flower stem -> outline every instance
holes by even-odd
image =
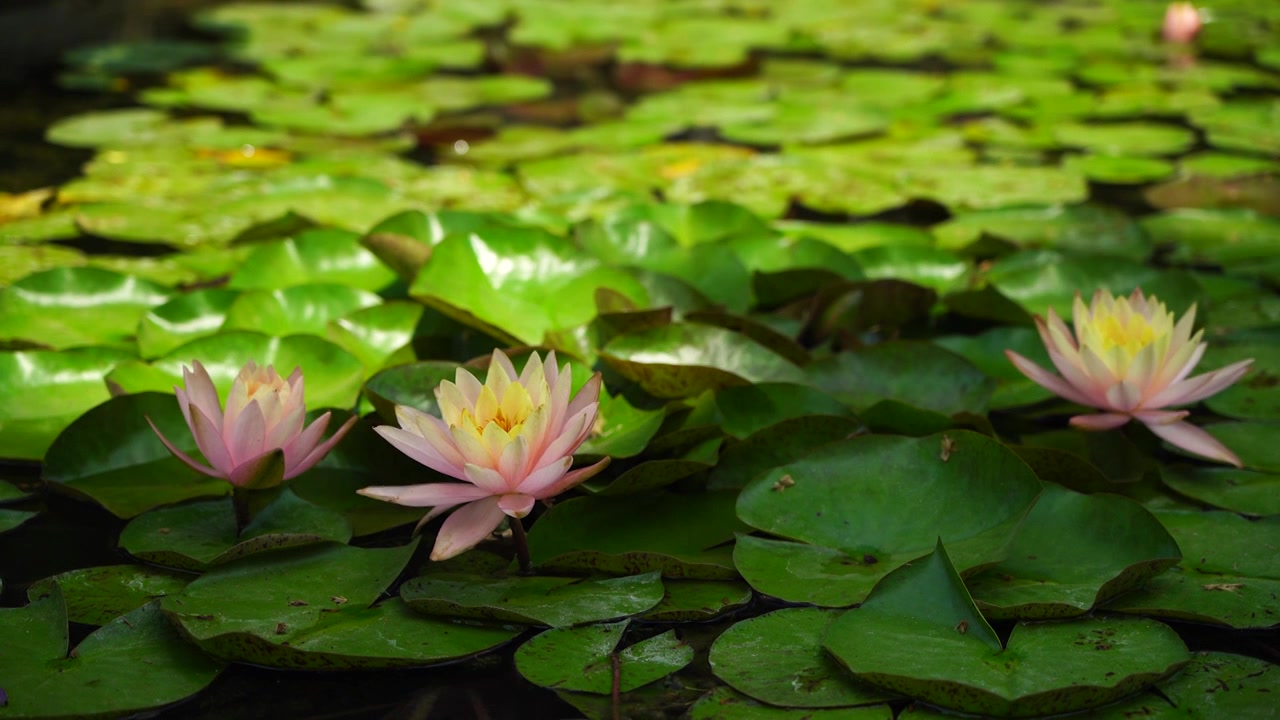
[[[516,556],[519,563],[519,571],[521,575],[532,575],[533,571],[529,552],[527,536],[522,520],[518,518],[510,517],[509,521],[515,546]]]
[[[249,490],[239,487],[234,487],[232,497],[236,521],[237,537],[241,535],[249,523],[250,519]]]

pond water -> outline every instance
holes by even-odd
[[[346,3],[64,2],[0,10],[0,23],[32,30],[5,55],[0,167],[0,636],[31,660],[0,654],[0,718],[142,713],[155,718],[566,717],[915,718],[956,711],[1030,717],[1080,710],[1098,718],[1183,712],[1205,717],[1271,717],[1280,687],[1280,385],[1280,9],[1242,0],[1202,7],[1166,30],[1166,4],[1147,0],[1060,2],[757,0],[368,0]],[[607,470],[525,518],[536,577],[513,571],[511,530],[445,562],[429,560],[442,521],[412,531],[423,510],[357,496],[356,489],[443,479],[393,451],[372,428],[396,421],[396,404],[442,413],[432,390],[461,364],[479,373],[493,348],[557,350],[579,392],[600,371],[599,415],[573,466],[611,457]],[[1207,347],[1196,373],[1254,360],[1233,386],[1185,401],[1191,417],[1145,416],[1131,404],[1106,432],[1071,430],[1069,419],[1122,401],[1024,377],[1005,350],[1053,368],[1033,317],[1086,321],[1072,299],[1142,289],[1180,318],[1193,306]],[[191,453],[196,447],[172,394],[193,359],[205,364],[222,396],[246,360],[305,369],[309,407],[362,418],[328,457],[281,489],[257,491],[253,525],[237,535],[227,483],[197,474],[169,455],[147,422]],[[1098,322],[1102,362],[1155,395],[1173,324],[1131,318],[1126,306]],[[67,678],[41,692],[37,660]]]

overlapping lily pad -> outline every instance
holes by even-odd
[[[897,567],[927,554],[939,536],[951,545],[961,571],[968,574],[1005,559],[1011,539],[1042,489],[1039,479],[1010,451],[986,437],[967,431],[956,431],[917,439],[873,434],[823,446],[804,459],[773,470],[745,487],[738,501],[738,515],[751,526],[787,541],[740,535],[734,554],[735,565],[756,590],[786,600],[838,607],[860,603],[880,579]]]
[[[612,692],[615,676],[620,678],[618,690],[628,691],[657,680],[684,667],[693,660],[693,648],[679,641],[671,630],[620,650],[615,649],[630,622],[625,620],[619,623],[549,630],[521,646],[515,657],[516,667],[525,678],[539,685],[557,689],[604,694]]]
[[[35,602],[60,592],[64,601],[68,621],[94,625],[106,625],[115,619],[138,609],[158,598],[181,590],[196,576],[185,573],[137,565],[111,565],[68,571],[34,583],[27,590],[28,599]]]
[[[33,345],[57,349],[81,346],[98,346],[129,347],[138,321],[147,310],[169,300],[171,292],[161,286],[141,279],[91,267],[71,267],[44,271],[27,277],[0,291],[0,340],[22,341]]]
[[[635,576],[601,579],[542,576],[526,577],[490,577],[434,573],[408,581],[401,587],[401,597],[410,608],[425,614],[561,627],[573,626],[637,614],[652,608],[663,599],[663,583],[657,571]]]

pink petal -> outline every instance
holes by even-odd
[[[1117,428],[1127,423],[1132,419],[1130,415],[1118,413],[1099,413],[1101,414],[1080,415],[1072,417],[1069,422],[1071,426],[1084,430],[1093,431],[1104,431]]]
[[[489,373],[493,373],[495,366],[501,368],[503,375],[509,382],[502,385],[504,388],[511,381],[517,380],[519,376],[513,364],[507,355],[499,349],[495,349],[491,357]]]
[[[464,505],[452,513],[446,520],[439,531],[431,556],[432,560],[446,560],[470,549],[489,536],[501,523],[505,515],[498,505],[498,496],[484,498]]]
[[[1048,354],[1052,362],[1068,385],[1087,398],[1088,402],[1082,404],[1098,407],[1106,406],[1106,385],[1097,381],[1088,374],[1078,353],[1070,356],[1065,356],[1053,349],[1048,347]]]
[[[454,386],[457,390],[461,399],[465,401],[465,405],[462,406],[474,411],[475,405],[483,386],[473,374],[460,366],[455,373]]]
[[[1098,405],[1085,394],[1069,384],[1060,377],[1049,372],[1028,359],[1013,351],[1005,349],[1005,354],[1010,361],[1017,369],[1034,382],[1049,390],[1059,396],[1082,405],[1093,406]]]
[[[418,435],[425,439],[438,455],[451,465],[460,469],[465,465],[466,461],[458,450],[452,438],[447,425],[439,418],[412,408],[398,405],[396,409],[397,420],[402,428]]]
[[[353,415],[328,439],[316,447],[309,453],[295,466],[290,467],[286,479],[290,479],[307,471],[327,455],[354,425],[359,418]]]
[[[538,499],[546,499],[560,494],[591,478],[606,468],[612,458],[606,457],[595,464],[575,470],[564,475],[551,485],[544,488],[538,496]]]
[[[267,448],[283,447],[296,437],[302,432],[305,419],[305,406],[297,404],[291,406],[285,415],[273,426],[269,428],[264,444]]]
[[[498,463],[498,471],[503,477],[509,487],[515,487],[518,482],[522,480],[527,459],[527,442],[522,435],[510,442],[502,449]]]
[[[1109,407],[1105,408],[1128,414],[1140,405],[1142,398],[1142,392],[1139,387],[1127,381],[1121,381],[1108,388],[1106,395]]]
[[[531,386],[539,368],[543,368],[545,380],[545,370],[543,361],[536,352],[530,355],[522,372],[519,377],[519,382],[527,388]],[[551,351],[547,357],[549,366],[554,368],[554,351]]]
[[[533,468],[539,468],[548,463],[563,457],[570,456],[583,441],[590,430],[586,423],[588,413],[594,414],[591,408],[587,408],[570,418],[566,423],[561,435],[551,442],[533,464]]]
[[[1147,426],[1153,433],[1175,446],[1203,457],[1241,467],[1242,463],[1236,455],[1219,441],[1200,428],[1185,422],[1177,422],[1170,424],[1156,424]]]
[[[1170,386],[1149,401],[1149,406],[1155,408],[1193,403],[1218,393],[1237,381],[1246,373],[1254,359],[1247,359],[1214,371],[1185,380]]]
[[[285,453],[287,467],[289,468],[287,479],[296,476],[300,471],[294,472],[294,468],[300,465],[313,451],[322,437],[331,418],[331,412],[325,412],[303,431],[288,439],[283,445]],[[280,445],[269,444],[265,447],[280,447]]]
[[[1175,411],[1153,410],[1147,410],[1133,413],[1133,417],[1138,420],[1147,425],[1165,425],[1180,421],[1189,415],[1189,412],[1185,410]]]
[[[184,367],[184,380],[187,394],[192,404],[204,411],[207,417],[220,419],[223,415],[222,407],[214,384],[206,370],[198,361],[193,360],[193,368],[190,372]]]
[[[550,497],[543,492],[551,486],[568,471],[572,464],[572,457],[563,457],[532,472],[515,487],[516,491],[541,499]]]
[[[198,446],[211,466],[219,472],[221,477],[229,477],[234,469],[236,464],[235,459],[226,448],[213,420],[209,419],[199,408],[193,405],[191,418],[192,422],[192,430]]]
[[[147,421],[153,430],[168,450],[182,462],[196,471],[211,477],[226,479],[226,475],[200,463],[173,445],[158,429],[148,416],[143,416]]]
[[[236,420],[227,437],[227,450],[237,465],[257,456],[265,450],[264,444],[265,438],[265,421],[259,403],[255,400],[249,402]]]
[[[262,453],[237,466],[228,479],[234,486],[252,489],[268,488],[278,485],[284,480],[285,463],[283,451],[277,448]]]
[[[568,416],[567,411],[569,404],[572,388],[570,367],[566,365],[555,374],[555,383],[550,388],[551,392],[547,404],[549,411],[546,426],[548,434],[558,436],[561,432],[565,421]]]
[[[357,490],[358,494],[375,499],[411,507],[434,507],[442,505],[453,506],[487,497],[491,494],[483,489],[469,483],[429,483],[424,484],[401,486],[371,486]]]
[[[498,495],[509,493],[512,488],[501,474],[495,469],[468,463],[464,468],[466,480],[483,489],[489,494]]]
[[[569,404],[566,411],[566,417],[572,417],[592,403],[598,403],[601,386],[601,373],[595,373],[577,394]]]
[[[523,494],[509,494],[499,497],[499,507],[508,516],[519,519],[527,516],[532,509],[536,498]]]
[[[466,479],[465,472],[462,467],[454,466],[443,458],[428,441],[418,435],[393,426],[378,426],[373,429],[397,449],[417,462],[440,473],[462,480]]]

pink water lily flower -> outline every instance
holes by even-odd
[[[395,407],[400,427],[384,426],[374,428],[396,448],[423,465],[464,483],[443,482],[406,486],[369,486],[358,491],[361,495],[409,506],[433,508],[422,522],[460,506],[441,526],[431,557],[434,561],[451,558],[475,546],[502,523],[504,516],[510,516],[520,552],[523,529],[518,521],[531,511],[535,502],[556,496],[600,472],[610,462],[608,457],[590,466],[570,471],[574,453],[594,428],[602,379],[597,372],[571,401],[570,366],[558,367],[554,351],[547,354],[545,363],[534,353],[519,376],[507,355],[495,349],[484,385],[466,370],[458,368],[454,382],[444,381],[434,390],[441,413],[441,418],[404,406]]]
[[[248,489],[270,487],[297,476],[315,465],[338,443],[356,421],[354,415],[326,441],[320,443],[332,415],[326,412],[304,429],[305,411],[303,374],[297,367],[287,380],[281,378],[271,365],[261,369],[252,361],[247,363],[234,380],[224,411],[212,380],[199,361],[193,361],[193,369],[183,368],[185,388],[174,387],[183,414],[208,465],[199,462],[174,446],[147,417],[148,422],[169,451],[190,467],[206,475],[228,480],[235,487]]]
[[[1215,394],[1236,382],[1247,370],[1253,359],[1244,360],[1196,377],[1188,377],[1205,352],[1206,346],[1201,340],[1204,331],[1193,332],[1195,305],[1175,324],[1175,317],[1154,295],[1146,299],[1139,288],[1127,298],[1098,290],[1088,308],[1077,292],[1073,308],[1074,336],[1051,308],[1046,322],[1037,316],[1035,322],[1059,377],[1015,352],[1006,349],[1007,357],[1024,375],[1063,398],[1105,412],[1071,417],[1071,425],[1088,430],[1109,430],[1136,419],[1169,443],[1204,457],[1240,466],[1240,458],[1205,431],[1183,420],[1190,413],[1168,407],[1193,403]]]
[[[1165,40],[1173,43],[1184,44],[1192,42],[1200,30],[1203,24],[1203,19],[1199,10],[1190,2],[1173,2],[1167,8],[1162,27],[1162,35]]]

